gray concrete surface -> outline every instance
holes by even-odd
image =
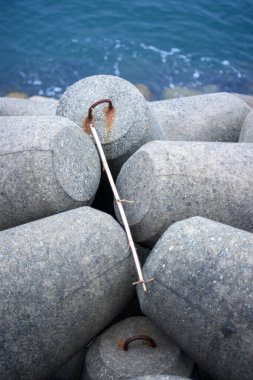
[[[78,125],[82,127],[87,116],[89,107],[95,102],[104,98],[108,98],[112,101],[114,108],[114,112],[108,114],[108,104],[104,104],[97,106],[93,112],[94,116],[94,123],[103,146],[107,158],[114,173],[116,175],[122,165],[140,146],[149,141],[161,138],[161,133],[152,119],[152,115],[149,112],[148,104],[143,96],[135,86],[127,81],[121,78],[109,75],[97,75],[85,78],[75,83],[67,89],[60,100],[57,110],[57,114],[68,118],[72,120]]]
[[[154,376],[150,375],[152,376],[144,376],[132,378],[131,380],[189,380],[189,378],[182,377],[176,376],[169,376],[171,375],[165,376]]]
[[[251,111],[247,116],[242,126],[241,132],[239,138],[239,142],[244,143],[253,143],[253,111]]]
[[[125,233],[116,221],[109,215],[87,207],[79,208],[0,232],[1,261],[0,272],[0,332],[1,347],[0,356],[0,380],[44,380],[51,376],[114,319],[131,300],[135,289],[131,284],[135,276],[135,270]]]
[[[57,100],[48,99],[44,100],[32,99],[20,99],[16,98],[0,97],[0,116],[43,116],[41,115],[48,116],[55,116],[58,103]]]
[[[98,154],[92,141],[72,122],[66,118],[42,116],[38,117],[30,116],[21,117],[0,117],[0,229],[8,228],[69,209],[91,204],[99,184],[101,169]]]
[[[197,215],[205,217],[249,231],[253,231],[253,144],[192,142],[171,142],[155,141],[147,144],[138,150],[123,166],[117,179],[119,194],[122,199],[131,200],[135,203],[124,203],[124,208],[133,234],[134,240],[142,244],[153,246],[167,228],[176,221]],[[120,220],[116,205],[115,211]]]
[[[244,101],[246,103],[252,108],[253,108],[253,97],[252,95],[248,95],[236,93],[234,93],[232,94],[238,97]]]
[[[202,368],[215,380],[251,380],[253,372],[253,345],[252,326],[253,304],[252,292],[253,274],[253,234],[200,217],[195,217],[176,223],[168,228],[151,253],[144,267],[144,276],[148,278],[155,277],[154,281],[148,284],[148,293],[142,292],[142,288],[138,286],[138,293],[142,311],[174,341]]]
[[[134,377],[149,374],[170,374],[186,376],[190,375],[193,367],[193,362],[183,354],[181,350],[164,335],[150,320],[145,317],[132,317],[124,320],[111,327],[104,332],[93,342],[88,351],[85,360],[85,371],[84,369],[82,380],[126,379],[130,379]],[[157,346],[153,348],[145,342],[139,340],[130,343],[127,351],[123,350],[122,346],[127,338],[137,335],[147,335],[154,339]]]
[[[150,111],[157,122],[157,126],[165,133],[165,140],[176,141],[174,140],[185,141],[209,141],[232,142],[237,142],[244,119],[251,109],[244,101],[233,95],[228,93],[214,93],[181,98],[151,102],[149,104]]]
[[[50,380],[80,380],[81,375],[84,362],[85,355],[87,349],[84,349],[79,352],[73,357],[51,377],[50,376]]]

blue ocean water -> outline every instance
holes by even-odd
[[[206,85],[215,84],[220,90],[235,91],[243,93],[253,93],[253,0],[247,0],[110,0],[8,0],[0,0],[0,46],[1,50],[0,71],[0,96],[10,91],[24,91],[31,95],[36,94],[59,97],[67,86],[84,77],[96,74],[111,74],[120,76],[134,83],[143,83],[149,86],[157,99],[161,98],[163,87],[183,86],[199,89]]]

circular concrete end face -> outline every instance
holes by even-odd
[[[191,360],[183,354],[179,348],[166,338],[162,332],[148,319],[144,317],[132,317],[124,320],[111,327],[98,337],[91,346],[86,356],[85,363],[85,369],[82,379],[96,380],[108,378],[123,379],[146,375],[168,374],[184,376],[188,376],[191,373],[193,364]],[[137,335],[146,335],[151,337],[156,343],[156,347],[152,348],[146,341],[140,340],[132,341],[128,346],[128,351],[123,350],[123,346],[126,339]]]
[[[159,375],[155,376],[157,375],[152,376],[153,375],[149,376],[143,376],[130,379],[133,380],[191,380],[188,378],[176,376],[171,375],[173,376],[168,375],[168,376]]]
[[[89,107],[94,103],[105,98],[109,98],[112,102],[114,108],[110,111],[107,103],[99,104],[93,111],[93,123],[96,128],[108,159],[114,159],[122,155],[128,154],[128,152],[141,146],[148,129],[148,106],[144,98],[137,88],[126,80],[118,77],[107,75],[97,75],[82,79],[69,87],[63,95],[59,103],[57,110],[57,115],[66,117],[73,121],[79,126],[84,128],[87,133],[90,133],[89,128],[89,124],[86,119],[88,114]]]
[[[86,204],[90,204],[95,195],[99,184],[101,171],[99,158],[95,147],[91,139],[78,128],[73,123],[57,133],[52,142],[53,161],[55,173],[60,184],[64,191],[74,200],[83,202]]]

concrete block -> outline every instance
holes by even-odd
[[[251,111],[247,116],[244,121],[239,138],[239,142],[244,143],[253,143],[253,111]]]
[[[116,221],[109,215],[87,207],[79,208],[0,232],[0,256],[1,260],[0,273],[0,332],[1,347],[0,358],[0,380],[42,380],[47,379],[77,353],[116,317],[131,300],[135,289],[131,284],[136,275],[132,257],[125,233]]]
[[[91,139],[87,136],[72,122],[66,118],[42,116],[38,117],[30,116],[21,117],[0,117],[0,229],[8,228],[69,209],[91,204],[99,184],[101,170],[99,158],[95,147]]]
[[[234,93],[232,94],[238,97],[248,104],[252,109],[253,107],[253,96],[251,95],[240,94],[238,93]]]
[[[161,375],[161,376],[159,375],[155,376],[157,375],[152,376],[153,375],[149,376],[144,376],[132,378],[131,380],[191,380],[188,378],[170,375],[166,376]]]
[[[154,375],[163,374],[167,374],[187,376],[191,373],[193,366],[193,362],[187,357],[182,352],[175,344],[168,340],[160,330],[148,319],[144,317],[133,317],[124,320],[111,327],[104,332],[93,342],[88,351],[85,360],[85,370],[81,380],[124,379],[130,379],[134,377],[150,374]],[[155,348],[150,347],[145,341],[139,340],[130,343],[127,352],[123,350],[124,341],[129,338],[138,335],[145,335],[149,336],[157,343]]]
[[[237,142],[238,140],[243,121],[251,109],[244,101],[233,95],[228,93],[215,93],[213,94],[207,94],[175,99],[151,102],[149,104],[150,111],[157,122],[157,126],[164,132],[165,140],[176,141],[204,141]]]
[[[253,372],[253,334],[253,301],[252,294],[253,272],[253,234],[200,217],[195,217],[174,224],[165,232],[152,251],[144,266],[144,277],[149,278],[156,277],[148,286],[148,290],[145,294],[138,285],[138,293],[142,311],[175,342],[202,368],[215,380],[251,380]]]
[[[0,97],[0,116],[55,116],[58,103],[57,101],[49,100],[25,99],[12,98],[4,97]]]
[[[107,158],[110,162],[110,166],[116,175],[123,163],[141,146],[146,142],[161,138],[161,133],[154,123],[152,116],[149,111],[148,104],[143,96],[134,85],[123,79],[118,77],[107,75],[97,75],[85,78],[75,83],[67,89],[60,100],[57,110],[57,115],[63,116],[73,120],[78,126],[83,127],[89,133],[89,128],[84,123],[87,116],[89,107],[95,102],[104,98],[109,98],[112,102],[114,107],[113,112],[108,112],[108,104],[102,104],[96,107],[93,112],[94,116],[94,123],[102,143]]]
[[[138,150],[123,166],[117,179],[117,185],[120,197],[135,202],[123,204],[133,234],[134,240],[142,244],[153,246],[167,228],[176,221],[197,215],[205,217],[249,231],[253,231],[253,144],[192,142],[170,142],[156,141],[147,144]],[[120,221],[116,205],[115,211]]]
[[[85,355],[87,349],[85,348],[79,352],[73,357],[50,378],[50,380],[80,380],[81,375],[84,362]]]

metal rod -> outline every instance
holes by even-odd
[[[145,292],[147,289],[145,283],[138,256],[131,233],[127,220],[124,209],[121,202],[119,195],[106,159],[102,146],[95,128],[93,126],[92,121],[90,124],[90,129],[95,140],[101,159],[109,181],[116,201],[121,215],[122,220],[128,239],[129,245],[132,251],[137,271],[139,279],[138,283],[141,283]],[[98,105],[102,101],[99,102]]]

